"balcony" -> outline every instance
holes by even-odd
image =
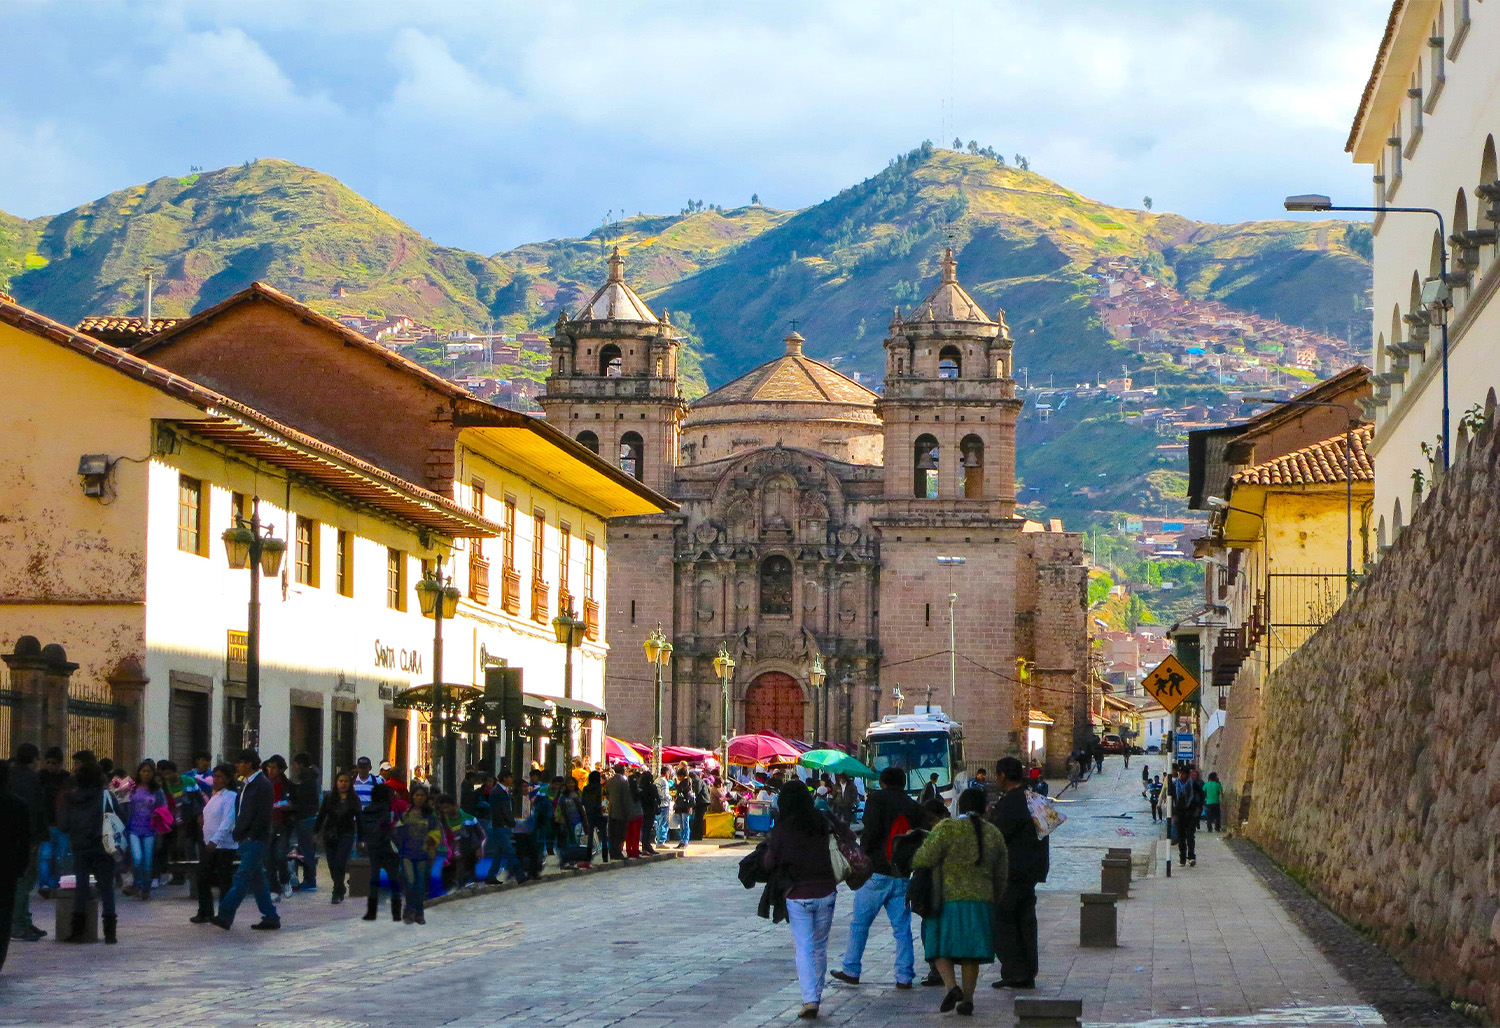
[[[1225,628],[1220,630],[1216,647],[1212,659],[1212,675],[1211,684],[1221,689],[1231,686],[1250,650],[1247,646],[1247,634],[1245,628]]]
[[[558,593],[556,607],[556,612],[557,616],[568,615],[574,614],[573,598],[571,593],[567,591],[565,587],[560,587]]]
[[[504,612],[518,617],[520,610],[520,575],[513,567],[507,566],[502,570],[502,608]]]
[[[537,623],[546,624],[550,622],[549,601],[549,585],[544,581],[535,578],[532,584],[531,619]]]
[[[591,598],[585,597],[583,604],[583,617],[585,624],[585,637],[591,641],[597,641],[600,635],[599,614],[599,604]]]
[[[476,553],[471,555],[469,562],[469,597],[479,604],[487,604],[489,600],[489,563],[487,559]]]

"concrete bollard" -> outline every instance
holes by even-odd
[[[1117,939],[1118,917],[1116,907],[1117,897],[1111,893],[1084,894],[1080,896],[1081,901],[1080,916],[1080,948],[1117,948]]]
[[[1107,849],[1106,856],[1112,858],[1120,858],[1131,859],[1133,855],[1133,851],[1127,847],[1111,847]]]
[[[1121,900],[1129,898],[1132,868],[1130,858],[1106,857],[1101,862],[1101,885],[1100,892],[1112,894]]]
[[[1014,1011],[1017,1018],[1017,1028],[1081,1028],[1082,1000],[1017,998],[1014,1002]]]
[[[77,889],[57,889],[55,906],[54,941],[61,942],[70,936],[72,927],[71,919],[74,912],[77,898]],[[85,917],[84,940],[91,943],[98,942],[100,938],[99,925],[99,895],[97,889],[90,889],[88,902],[83,912]]]

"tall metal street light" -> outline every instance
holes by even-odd
[[[950,568],[949,620],[950,634],[950,704],[949,715],[955,722],[958,718],[956,699],[956,607],[957,593],[951,590],[951,567],[966,565],[966,558],[959,556],[937,556],[937,564]]]
[[[440,779],[444,793],[457,796],[456,755],[456,739],[451,730],[451,720],[446,709],[443,673],[443,621],[455,617],[460,593],[451,583],[451,576],[444,576],[442,570],[442,556],[438,555],[432,563],[430,571],[416,586],[421,614],[434,620],[432,719],[434,749],[441,753]]]
[[[820,732],[827,734],[826,711],[823,704],[825,694],[823,689],[827,675],[821,653],[815,653],[808,674],[809,684],[812,690],[813,711],[814,715],[813,747],[818,749],[820,741]]]
[[[574,648],[581,646],[586,632],[586,622],[577,618],[572,608],[558,615],[552,622],[557,642],[565,647],[565,664],[564,693],[565,699],[571,700],[573,696],[573,670],[572,653]],[[567,713],[568,723],[566,735],[567,741],[565,762],[571,765],[573,740],[572,731],[572,721],[573,711]]]
[[[722,715],[723,733],[721,737],[721,775],[727,777],[729,773],[730,703],[730,689],[736,664],[730,655],[726,646],[721,644],[719,651],[713,661],[714,672],[720,683],[722,696]]]
[[[1434,208],[1383,206],[1333,205],[1328,195],[1305,194],[1287,197],[1283,204],[1288,212],[1346,212],[1427,214],[1436,217],[1439,227],[1440,273],[1438,277],[1425,280],[1420,300],[1438,322],[1441,333],[1441,370],[1442,384],[1441,451],[1444,471],[1448,470],[1450,459],[1450,422],[1448,354],[1449,342],[1446,312],[1451,306],[1446,228],[1443,214]]]
[[[662,766],[661,755],[663,744],[663,674],[672,657],[673,645],[665,636],[660,621],[656,629],[643,643],[647,659],[653,665],[655,682],[654,701],[654,732],[652,742],[652,770],[654,778],[660,778]]]
[[[246,639],[246,691],[244,721],[242,732],[242,748],[258,750],[260,721],[260,577],[274,577],[278,574],[286,547],[285,542],[272,536],[273,526],[262,526],[258,512],[259,496],[253,498],[251,516],[248,523],[237,513],[235,526],[228,529],[221,536],[227,555],[229,567],[236,570],[251,569]]]
[[[1343,411],[1347,419],[1343,457],[1343,469],[1346,485],[1346,589],[1352,593],[1354,583],[1354,568],[1352,542],[1352,439],[1354,430],[1361,424],[1351,405],[1322,401],[1290,400],[1280,401],[1272,397],[1248,396],[1243,398],[1243,402],[1257,404],[1331,408]]]

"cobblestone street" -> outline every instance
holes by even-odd
[[[429,908],[426,927],[362,921],[363,903],[330,906],[326,892],[283,900],[281,933],[250,933],[251,909],[230,934],[186,922],[194,907],[171,894],[147,903],[123,900],[119,947],[16,944],[0,980],[0,1026],[128,1025],[132,1028],[324,1028],[531,1025],[640,1028],[716,1025],[732,1028],[794,1023],[799,1002],[788,929],[755,917],[756,892],[741,889],[734,872],[746,848],[694,847],[691,857],[465,899]],[[1042,971],[1038,996],[1081,998],[1088,1025],[1375,1025],[1387,1023],[1292,921],[1260,879],[1216,836],[1200,836],[1198,867],[1136,881],[1131,899],[1121,904],[1121,949],[1078,949],[1078,890],[1097,890],[1100,852],[1127,839],[1145,864],[1156,836],[1139,795],[1139,764],[1126,771],[1111,757],[1103,774],[1062,797],[1069,817],[1053,847],[1054,877],[1041,897]],[[865,982],[859,988],[829,983],[821,1023],[870,1027],[941,1023],[938,989],[894,990],[891,975],[893,941],[876,927],[865,960]],[[990,990],[991,968],[977,998],[976,1024],[1012,1025],[1011,993]],[[847,935],[850,895],[841,891],[830,946],[830,964],[836,967]],[[50,927],[50,905],[42,902],[36,919]]]

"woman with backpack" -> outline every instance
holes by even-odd
[[[314,822],[314,833],[321,838],[333,883],[331,904],[339,904],[345,899],[347,865],[356,840],[361,805],[358,796],[353,790],[351,777],[346,771],[336,775],[334,786],[323,798]]]
[[[147,758],[138,766],[133,784],[128,793],[126,801],[126,833],[132,865],[132,884],[124,889],[125,895],[134,895],[143,901],[149,900],[154,873],[154,862],[158,836],[170,831],[174,822],[167,795],[157,777],[155,762]]]
[[[118,828],[118,810],[114,798],[105,791],[103,776],[97,764],[85,763],[77,768],[74,775],[75,787],[64,795],[58,825],[68,835],[74,858],[76,888],[69,936],[62,941],[85,943],[90,876],[99,890],[103,915],[104,942],[111,944],[117,943],[117,920],[114,889],[116,859],[106,846],[104,835],[105,814],[112,815]]]
[[[803,1005],[798,1017],[806,1019],[817,1018],[827,971],[828,939],[836,901],[837,882],[830,854],[830,825],[828,819],[815,809],[812,795],[802,781],[792,777],[779,790],[779,816],[770,833],[762,859],[763,870],[783,873],[788,884],[784,896],[795,949],[795,958]]]
[[[362,920],[375,921],[377,916],[380,871],[385,871],[391,899],[391,916],[394,921],[402,921],[402,916],[399,877],[399,862],[392,840],[395,818],[392,807],[393,791],[382,783],[372,787],[369,803],[365,805],[359,815],[360,833],[359,847],[368,857],[370,875],[367,908]]]
[[[924,918],[922,932],[925,956],[934,962],[947,990],[939,1009],[971,1017],[980,964],[993,961],[992,913],[1007,880],[1007,851],[1001,831],[984,819],[986,799],[983,789],[969,788],[958,796],[958,817],[936,823],[911,861],[913,869],[931,868],[940,883],[941,908],[937,916]]]

